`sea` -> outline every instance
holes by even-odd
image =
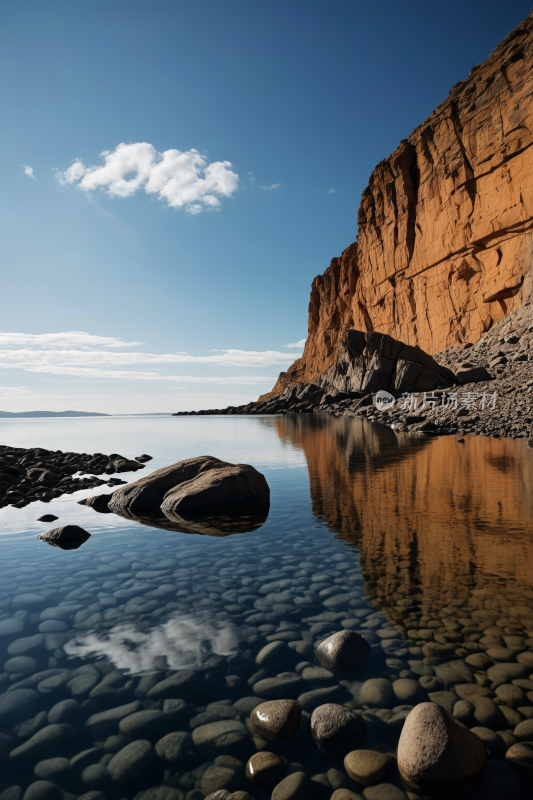
[[[265,476],[272,492],[268,512],[252,525],[246,509],[186,532],[96,512],[78,501],[111,489],[87,490],[20,508],[0,508],[0,800],[58,800],[84,796],[86,800],[201,800],[216,791],[246,793],[257,800],[323,799],[342,789],[366,800],[411,800],[428,795],[404,786],[397,767],[397,746],[407,714],[420,702],[436,701],[484,740],[489,757],[482,786],[468,790],[473,798],[528,798],[527,771],[505,754],[516,742],[533,741],[533,451],[527,440],[441,437],[399,432],[365,420],[313,415],[176,417],[159,416],[0,420],[0,444],[77,452],[153,456],[143,471],[119,476],[129,481],[189,457],[211,455],[229,462],[251,464]],[[328,703],[340,704],[362,715],[367,737],[356,747],[387,755],[386,770],[368,785],[349,776],[343,753],[318,747],[309,727],[313,711]],[[368,661],[356,672],[338,672],[322,667],[315,654],[317,644],[342,629],[357,631],[371,646]],[[254,711],[262,702],[297,699],[302,709],[299,727],[293,738],[271,740],[253,724]],[[50,527],[78,524],[91,535],[78,549],[62,550],[36,538]],[[52,525],[37,521],[45,513],[59,517]],[[276,763],[275,777],[260,764]]]

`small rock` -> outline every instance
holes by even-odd
[[[245,773],[248,780],[253,783],[266,784],[271,784],[277,782],[286,771],[286,766],[279,756],[266,751],[261,751],[252,756],[247,763]]]
[[[143,773],[145,769],[149,768],[153,763],[155,756],[155,752],[151,743],[146,740],[137,740],[127,745],[114,755],[107,768],[110,777],[114,782],[122,784],[129,783]]]
[[[54,521],[59,518],[58,517],[52,514],[45,514],[44,516],[40,517],[37,521],[49,523]]]
[[[321,665],[329,669],[341,671],[358,669],[364,665],[370,656],[371,648],[365,638],[353,631],[344,630],[333,634],[316,646],[315,650],[317,658]]]
[[[281,739],[289,739],[293,737],[298,729],[301,715],[301,708],[300,703],[296,700],[283,699],[270,701],[262,703],[254,708],[251,714],[251,722],[254,728],[263,735],[272,740]]]
[[[193,751],[194,749],[192,736],[189,732],[181,731],[174,731],[161,738],[155,745],[155,751],[165,766],[171,769],[178,769],[185,765],[193,759]]]
[[[328,703],[318,707],[313,711],[310,722],[310,730],[319,748],[328,751],[332,749],[343,749],[355,747],[365,739],[367,731],[365,721],[361,715],[341,705]]]
[[[38,780],[28,786],[23,796],[23,800],[60,800],[61,796],[61,793],[57,787],[51,782],[44,780]]]
[[[309,800],[306,774],[301,771],[293,773],[285,778],[279,783],[275,787],[271,795],[271,800]]]
[[[344,766],[350,778],[366,786],[369,786],[380,782],[387,770],[391,761],[390,757],[382,753],[371,750],[356,750],[347,754],[344,760]]]
[[[242,754],[250,744],[250,737],[246,728],[243,723],[237,720],[224,720],[201,726],[195,729],[192,734],[194,743],[205,756],[214,755],[218,755],[222,751],[229,754]]]

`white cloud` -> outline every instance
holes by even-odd
[[[194,149],[183,152],[173,148],[159,153],[150,143],[121,143],[112,151],[104,151],[101,155],[105,160],[105,165],[86,167],[81,159],[76,159],[72,165],[64,171],[56,170],[56,177],[62,185],[75,185],[85,192],[101,189],[110,196],[130,197],[143,187],[147,194],[156,196],[173,208],[183,208],[191,214],[220,207],[220,197],[230,197],[237,189],[239,177],[229,168],[233,165],[228,161],[207,163],[206,158]]]
[[[143,342],[125,342],[115,337],[104,337],[79,331],[68,331],[59,333],[37,334],[15,333],[0,331],[0,348],[14,348],[27,347],[40,349],[45,348],[68,349],[73,348],[90,349],[96,347],[125,347],[140,346]]]
[[[36,179],[36,177],[33,173],[33,169],[31,166],[27,165],[21,165],[23,164],[19,165],[24,168],[24,174],[31,178]]]
[[[274,190],[278,188],[283,184],[279,183],[274,183],[273,185],[267,186],[261,185],[260,188],[262,188],[264,190],[269,191]]]
[[[328,193],[330,194],[335,193],[336,193],[336,191],[333,187],[332,189],[330,189]]]
[[[304,338],[295,343],[283,345],[284,347],[300,349],[304,347],[305,346],[306,338]]]
[[[22,367],[25,371],[36,373],[45,373],[59,375],[68,375],[80,378],[100,378],[110,380],[157,380],[184,383],[210,383],[222,385],[254,385],[271,384],[276,381],[276,377],[252,376],[227,376],[213,377],[191,376],[170,376],[162,375],[156,372],[147,372],[120,370],[110,370],[93,367],[43,365],[32,367],[28,366]],[[0,368],[5,365],[0,364]]]

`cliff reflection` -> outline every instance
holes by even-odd
[[[533,521],[533,451],[521,441],[468,437],[465,445],[459,445],[454,437],[416,438],[358,419],[285,416],[271,420],[280,437],[303,450],[308,464],[313,512],[324,520],[328,527],[359,549],[367,593],[395,625],[410,628],[415,619],[438,616],[449,605],[467,617],[476,609],[485,608],[493,619],[507,617],[507,628],[533,629]]]

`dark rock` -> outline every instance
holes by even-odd
[[[381,781],[391,763],[391,758],[383,753],[371,750],[358,750],[348,753],[344,760],[344,766],[348,774],[351,779],[366,786],[372,785]]]
[[[108,507],[109,502],[112,496],[112,493],[108,493],[90,497],[80,501],[78,501],[78,504],[87,506],[92,508],[92,509],[101,513],[111,513],[111,511]]]
[[[142,456],[134,457],[136,458],[134,459],[140,463],[144,463],[149,461],[153,459],[153,457],[149,455],[145,454],[140,455]]]
[[[245,506],[255,504],[265,504],[269,502],[270,496],[270,491],[265,477],[252,466],[243,464],[233,465],[226,464],[201,470],[197,477],[178,486],[166,493],[161,506],[163,513],[171,518],[180,513],[200,509],[204,510],[215,507]]]
[[[278,755],[264,750],[253,755],[246,764],[246,776],[249,781],[253,783],[264,784],[268,785],[278,782],[287,770],[287,766]]]
[[[262,703],[254,708],[250,716],[251,722],[254,728],[263,735],[272,740],[292,738],[298,730],[301,714],[301,708],[300,703],[296,700],[282,699]]]
[[[90,538],[90,534],[79,526],[75,525],[66,525],[46,532],[38,535],[38,539],[61,549],[77,549],[86,541]]]
[[[75,742],[76,738],[76,730],[70,725],[64,723],[62,724],[54,724],[46,726],[33,735],[28,741],[12,750],[9,758],[12,763],[18,765],[30,761],[37,761],[69,751]]]
[[[121,784],[129,783],[141,775],[147,769],[152,766],[155,758],[155,751],[151,743],[146,740],[137,740],[122,748],[119,752],[115,754],[107,766],[107,770],[110,777],[114,782]]]
[[[0,725],[4,728],[13,720],[31,714],[37,704],[39,697],[38,692],[30,688],[18,688],[0,695]]]
[[[367,732],[365,720],[360,714],[341,705],[333,703],[328,703],[318,707],[313,711],[310,721],[310,727],[311,733],[320,749],[326,752],[331,751],[342,751],[346,752],[346,748],[351,749],[356,747],[364,741]]]
[[[309,800],[308,782],[305,774],[302,770],[293,773],[285,778],[279,783],[275,787],[271,795],[271,800]]]
[[[194,752],[195,750],[192,737],[189,732],[181,731],[175,731],[162,737],[155,745],[155,751],[165,766],[171,769],[178,769],[194,760]]]
[[[61,793],[57,787],[51,782],[44,780],[38,780],[28,786],[22,800],[60,800],[61,797]]]
[[[52,514],[45,514],[45,515],[38,519],[37,521],[44,522],[50,522],[54,521],[59,518],[58,517]]]
[[[484,367],[478,367],[474,368],[460,370],[456,372],[456,377],[461,384],[476,383],[488,381],[492,380],[492,377]]]
[[[333,634],[316,646],[315,653],[321,665],[329,669],[341,671],[358,669],[364,665],[370,656],[371,648],[366,639],[354,631],[344,630]]]

